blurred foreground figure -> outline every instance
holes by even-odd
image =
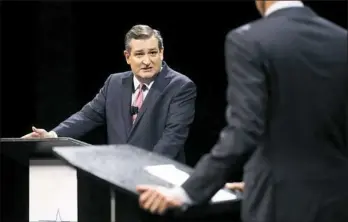
[[[226,112],[227,125],[222,131],[218,141],[209,154],[205,155],[198,163],[193,174],[182,186],[171,189],[141,185],[137,187],[140,194],[139,202],[142,207],[154,213],[161,213],[169,207],[179,206],[185,203],[202,203],[208,201],[223,186],[230,175],[244,166],[244,190],[244,199],[242,205],[242,217],[244,222],[348,222],[348,114],[347,31],[319,16],[309,8],[304,6],[301,1],[256,1],[256,5],[263,18],[233,30],[227,34],[225,45],[225,60],[228,79],[227,107]]]

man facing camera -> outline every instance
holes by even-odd
[[[33,127],[33,131],[21,138],[44,138],[67,137],[77,138],[101,125],[106,124],[109,144],[129,144],[149,150],[185,163],[184,145],[188,136],[189,129],[194,119],[195,110],[196,86],[188,77],[170,68],[163,60],[164,45],[160,32],[146,25],[136,25],[129,30],[125,37],[125,48],[124,55],[128,64],[130,65],[131,71],[113,74],[109,76],[97,95],[79,111],[71,116],[49,132]]]
[[[181,205],[185,203],[206,203],[226,183],[229,176],[244,167],[244,182],[234,188],[244,189],[242,204],[242,218],[244,222],[348,222],[348,95],[347,30],[319,16],[300,1],[259,1],[255,2],[263,18],[228,32],[225,43],[225,59],[228,81],[226,118],[227,126],[222,130],[219,140],[209,153],[204,156],[197,164],[194,171],[181,187],[166,189],[162,187],[142,186],[137,187],[140,194],[139,202],[142,207],[154,213],[163,213],[167,208]]]

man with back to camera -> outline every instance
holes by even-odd
[[[176,207],[186,203],[205,203],[223,186],[230,175],[244,166],[244,198],[242,202],[242,219],[246,222],[348,222],[348,90],[347,57],[347,30],[336,25],[318,15],[300,1],[256,1],[256,5],[263,18],[233,30],[227,34],[225,45],[225,59],[229,85],[227,96],[228,104],[226,112],[227,126],[222,130],[219,140],[212,150],[199,161],[189,179],[180,187],[169,189],[148,185],[140,185],[136,188],[140,194],[139,203],[141,207],[155,213],[162,213],[169,207]]]
[[[131,66],[131,71],[113,74],[109,76],[104,85],[94,99],[88,103],[79,111],[71,116],[49,132],[33,127],[33,131],[21,138],[44,138],[65,137],[78,138],[93,129],[103,124],[107,124],[108,144],[129,144],[149,150],[185,163],[184,145],[188,136],[189,128],[194,120],[196,91],[196,86],[189,78],[170,68],[163,60],[163,40],[160,32],[146,25],[134,25],[125,36],[125,49],[124,53],[127,63]]]

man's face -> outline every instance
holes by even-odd
[[[130,46],[130,51],[124,50],[124,54],[126,58],[127,64],[129,64],[134,75],[139,78],[144,80],[153,78],[160,70],[161,68],[163,57],[163,49],[161,50],[159,49],[157,37],[153,36],[148,39],[140,40],[132,39],[129,44]]]

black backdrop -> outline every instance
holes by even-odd
[[[161,31],[164,38],[165,60],[173,68],[189,76],[198,85],[198,92],[196,118],[187,145],[188,163],[193,166],[202,154],[209,151],[218,137],[219,133],[224,124],[226,78],[223,54],[224,37],[229,30],[259,17],[253,1],[223,3],[213,2],[198,3],[178,2],[167,3],[161,2],[152,3],[148,2],[137,3],[103,2],[2,2],[0,6],[1,10],[1,137],[19,137],[30,131],[32,125],[42,128],[50,129],[80,108],[96,94],[109,74],[129,69],[123,57],[124,35],[131,26],[138,23],[147,24]],[[343,1],[311,2],[306,4],[311,6],[316,12],[342,26],[347,28],[347,3]],[[99,129],[81,139],[94,144],[101,144],[105,142],[104,129]]]

